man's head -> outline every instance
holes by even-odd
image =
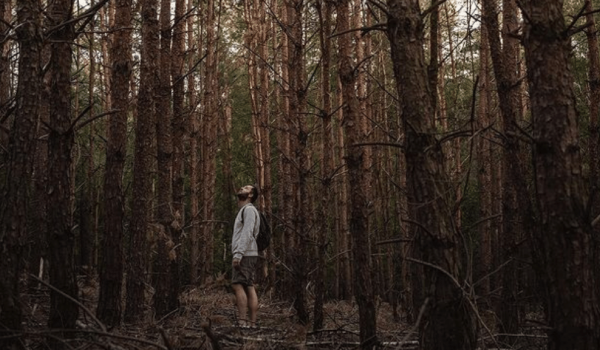
[[[251,203],[255,202],[259,195],[259,193],[257,187],[252,185],[248,185],[241,187],[237,193],[238,201],[245,201],[249,198]]]

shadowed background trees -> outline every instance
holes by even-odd
[[[188,286],[200,286],[230,274],[231,223],[235,214],[235,188],[253,182],[262,190],[259,205],[271,222],[275,237],[260,266],[259,293],[291,303],[299,324],[318,330],[323,327],[323,303],[331,299],[355,300],[359,309],[361,347],[368,350],[378,344],[376,314],[381,303],[390,303],[398,320],[415,324],[422,349],[475,349],[482,331],[508,347],[515,344],[526,314],[544,312],[549,348],[596,349],[598,345],[598,202],[598,50],[595,1],[472,1],[360,0],[131,1],[5,0],[0,3],[0,172],[2,200],[0,204],[0,348],[25,349],[20,295],[36,275],[53,287],[48,327],[62,331],[76,327],[78,286],[99,282],[98,318],[110,327],[162,318],[178,310],[180,292]],[[48,340],[52,348],[65,348],[64,341]]]

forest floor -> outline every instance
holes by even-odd
[[[355,303],[347,301],[329,301],[324,306],[324,328],[318,331],[298,325],[292,302],[277,300],[267,295],[260,295],[258,328],[244,329],[236,326],[236,314],[233,295],[228,285],[222,280],[205,285],[185,288],[180,296],[180,308],[159,320],[153,320],[148,302],[146,319],[134,324],[125,324],[109,330],[103,330],[94,319],[98,290],[96,280],[88,280],[80,284],[80,296],[81,308],[77,331],[66,342],[66,349],[84,349],[88,350],[103,349],[117,350],[134,349],[186,350],[275,349],[359,349],[358,309]],[[46,340],[53,335],[46,327],[49,308],[49,290],[42,285],[35,288],[29,287],[24,295],[25,337],[26,349],[38,350],[47,349]],[[377,309],[377,334],[381,349],[415,349],[419,346],[415,326],[395,320],[391,305],[381,302]],[[520,335],[518,343],[511,346],[501,345],[490,339],[488,330],[482,329],[479,344],[479,349],[542,349],[545,345],[544,336]]]

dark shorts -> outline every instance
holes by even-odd
[[[240,270],[233,269],[232,280],[232,284],[241,284],[245,286],[253,286],[254,281],[256,276],[256,267],[258,260],[258,256],[247,256],[243,257],[240,263]]]

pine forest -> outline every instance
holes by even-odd
[[[142,349],[402,349],[447,350],[506,349],[600,350],[600,83],[600,0],[0,0],[0,350]],[[255,285],[260,303],[256,327],[241,328],[232,290],[232,238],[238,207],[238,188],[253,184],[260,194],[255,206],[264,214],[273,234],[270,246],[259,254]]]

